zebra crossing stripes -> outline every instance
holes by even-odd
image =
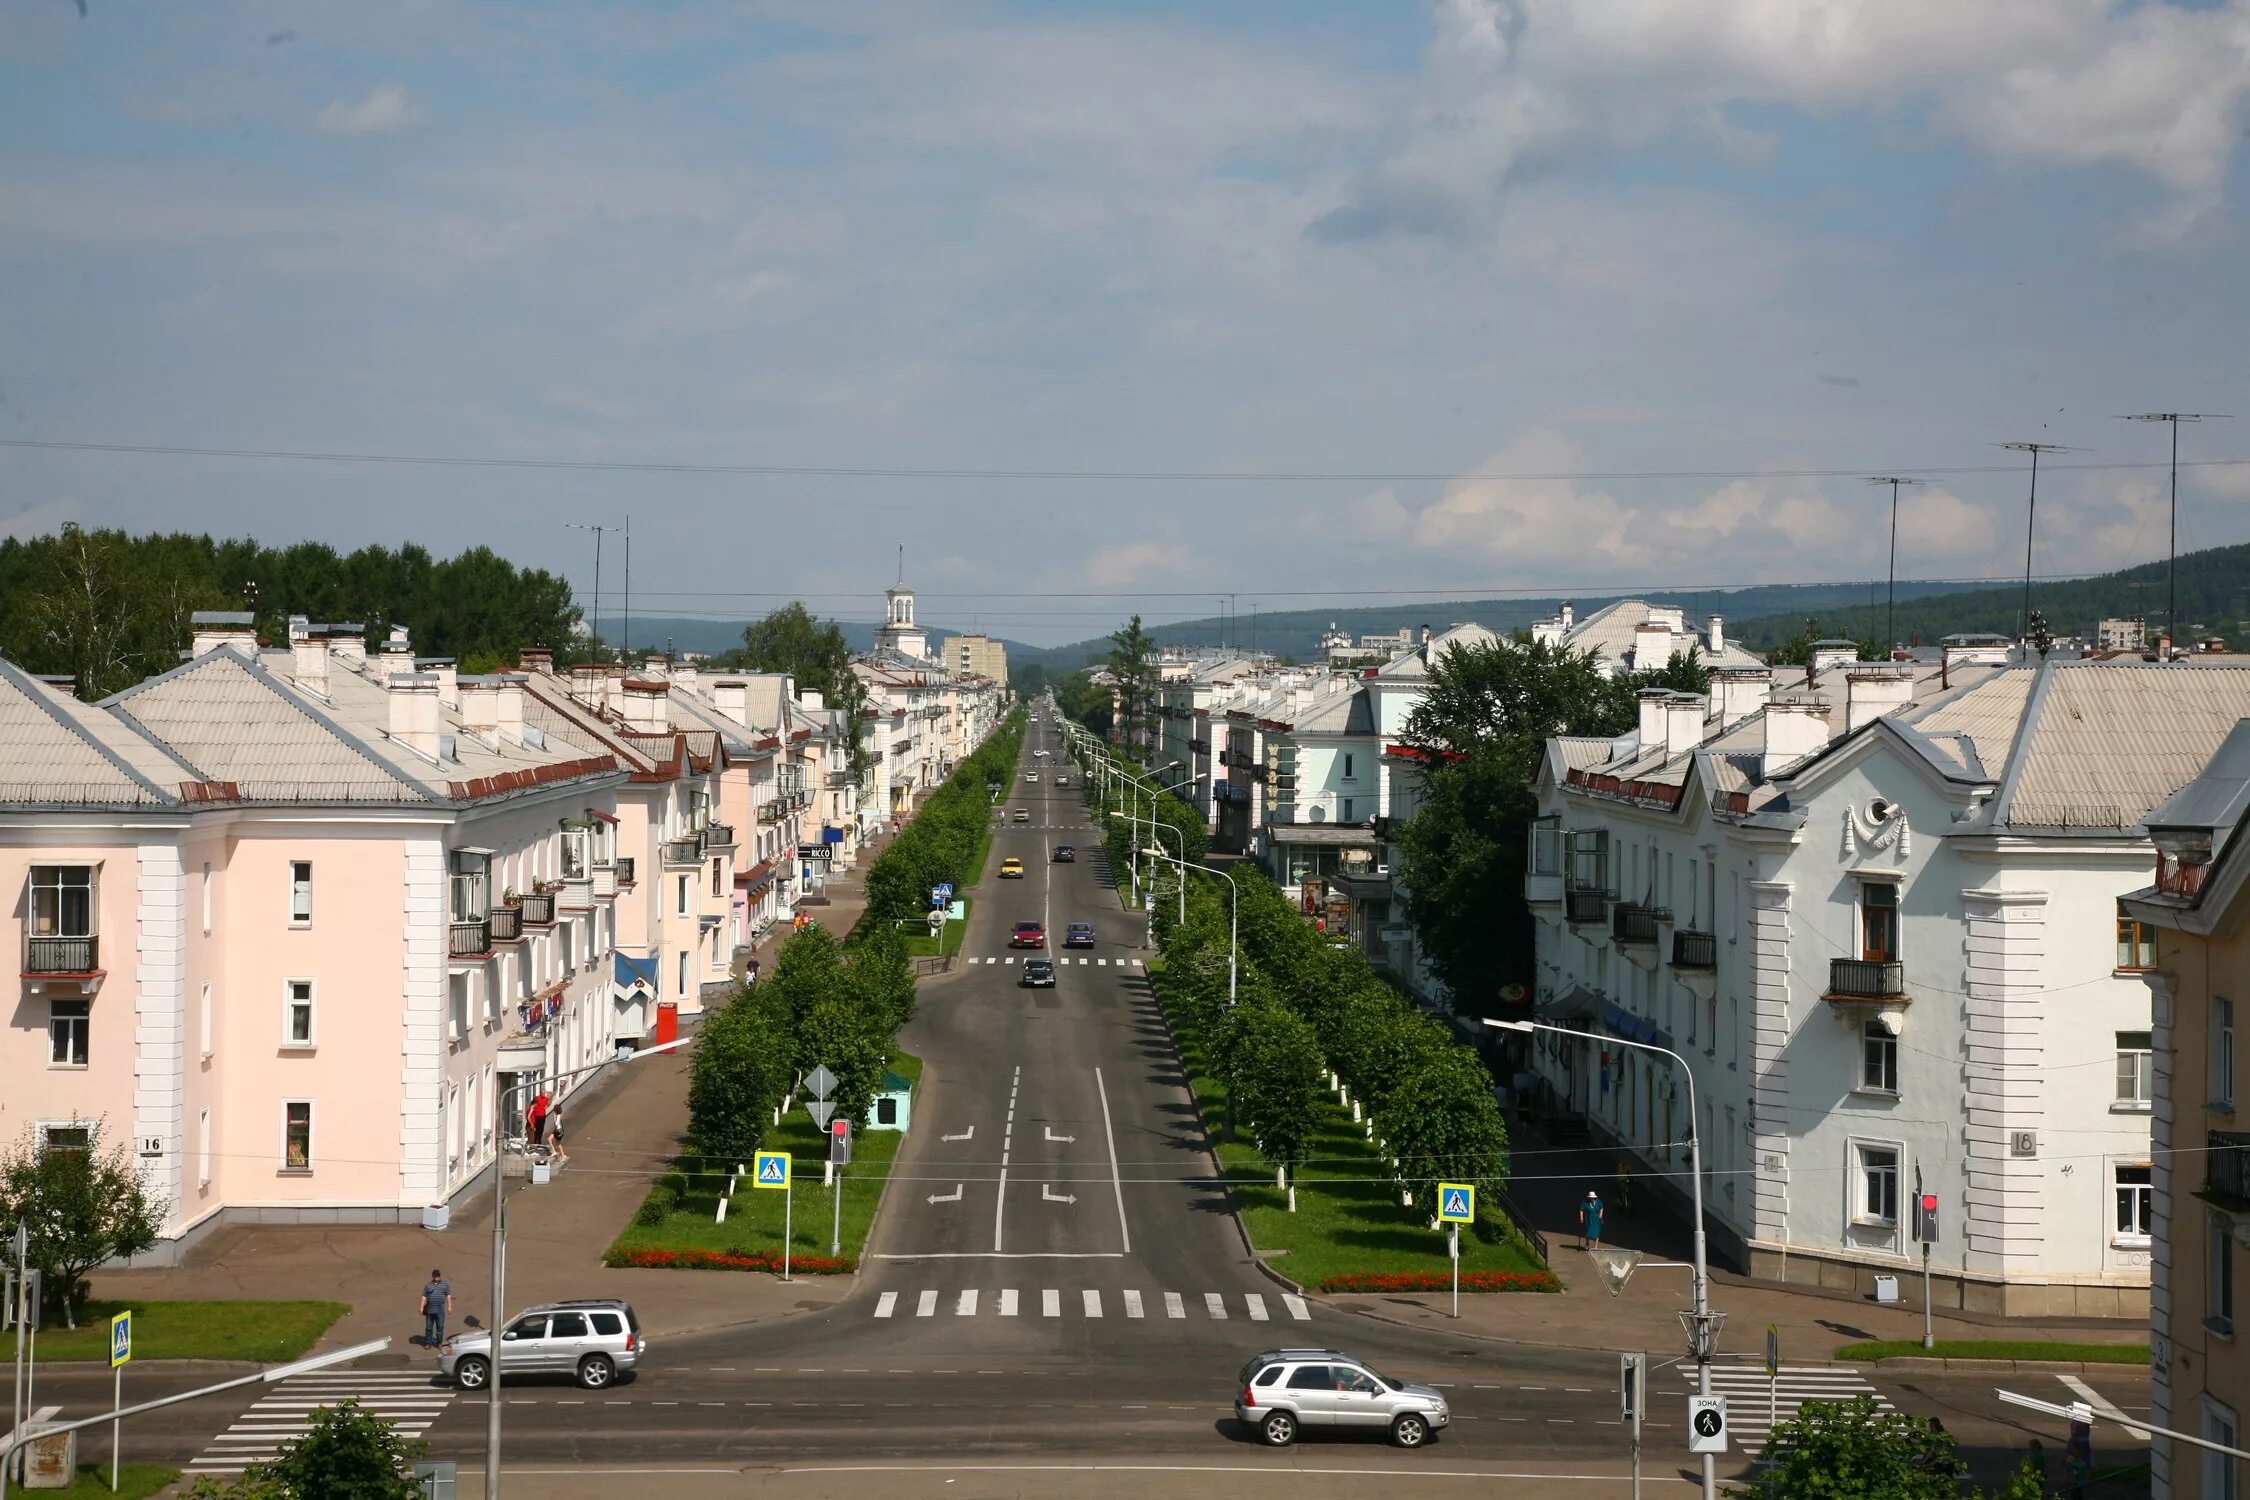
[[[936,1317],[942,1300],[950,1295],[952,1316],[972,1318],[990,1314],[1013,1319],[1024,1305],[1019,1288],[997,1289],[994,1296],[984,1296],[983,1289],[973,1288],[944,1293],[933,1288],[903,1295],[910,1298],[913,1317]],[[1046,1287],[1038,1292],[1039,1315],[1047,1320],[1065,1317],[1065,1297],[1072,1297],[1072,1313],[1089,1321],[1106,1319],[1111,1305],[1100,1288],[1079,1288],[1073,1293]],[[1254,1322],[1274,1321],[1283,1317],[1298,1322],[1311,1321],[1311,1310],[1305,1298],[1295,1294],[1280,1295],[1281,1310],[1276,1311],[1265,1294],[1239,1293],[1240,1311]],[[1122,1289],[1114,1294],[1127,1322],[1147,1322],[1150,1316],[1150,1295],[1139,1289]],[[1228,1321],[1233,1314],[1228,1294],[1209,1292],[1200,1294],[1202,1312],[1211,1321]],[[1189,1319],[1190,1296],[1174,1291],[1160,1292],[1164,1318],[1175,1321]],[[878,1295],[871,1315],[880,1320],[902,1316],[902,1293],[888,1290]]]
[[[1099,1291],[1092,1289],[1085,1289],[1082,1294],[1084,1316],[1091,1319],[1104,1316]]]
[[[1250,1318],[1254,1321],[1267,1321],[1269,1317],[1263,1297],[1257,1294],[1246,1294],[1245,1301]]]
[[[1215,1320],[1225,1320],[1228,1316],[1223,1298],[1217,1293],[1204,1293],[1207,1313]]]
[[[1129,1289],[1121,1293],[1128,1319],[1141,1319],[1144,1315],[1142,1295],[1138,1290]]]
[[[1769,1389],[1769,1378],[1761,1365],[1734,1366],[1713,1365],[1711,1376],[1713,1393],[1727,1397],[1728,1426],[1745,1450],[1753,1450],[1769,1435],[1771,1416],[1789,1420],[1806,1401],[1844,1401],[1860,1395],[1870,1396],[1879,1410],[1895,1410],[1892,1402],[1854,1368],[1838,1366],[1784,1366]],[[1681,1371],[1687,1390],[1694,1391],[1696,1382],[1692,1366]]]
[[[418,1437],[434,1423],[454,1397],[454,1388],[436,1383],[429,1369],[406,1371],[335,1370],[280,1381],[214,1439],[206,1449],[185,1467],[187,1476],[240,1474],[249,1465],[277,1459],[283,1448],[307,1432],[315,1412],[351,1399],[394,1426],[402,1437]]]
[[[1126,968],[1145,968],[1145,961],[1139,958],[1127,959],[1090,958],[1082,955],[1071,955],[1066,953],[1053,955],[1050,960],[1059,968],[1073,965]],[[1019,961],[1016,955],[986,956],[980,961],[986,965],[1014,965]],[[973,957],[966,961],[973,966],[979,961]]]
[[[1186,1316],[1182,1294],[1167,1291],[1163,1295],[1167,1317],[1173,1319],[1182,1319]]]

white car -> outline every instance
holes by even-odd
[[[1034,784],[1038,782],[1039,778],[1038,773],[1034,772],[1027,772],[1024,778],[1027,784]]]

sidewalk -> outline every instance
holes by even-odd
[[[766,1275],[604,1267],[599,1258],[636,1209],[686,1131],[690,1058],[684,1051],[624,1065],[570,1097],[569,1162],[544,1187],[509,1178],[507,1302],[512,1307],[565,1297],[620,1297],[629,1301],[652,1339],[755,1322],[834,1304],[851,1291],[850,1277],[801,1278],[786,1284]],[[433,1266],[443,1270],[455,1289],[453,1330],[471,1313],[490,1325],[491,1201],[490,1179],[457,1204],[448,1230],[430,1231],[408,1225],[237,1225],[219,1229],[197,1244],[178,1267],[99,1271],[91,1277],[94,1297],[131,1300],[335,1300],[352,1305],[321,1343],[330,1348],[390,1334],[394,1346],[378,1363],[399,1366],[435,1357],[407,1342],[420,1334],[419,1291]],[[841,936],[865,908],[864,874],[892,834],[867,845],[854,870],[828,881],[828,905],[814,908],[823,926]],[[756,953],[767,971],[786,932],[777,930]]]

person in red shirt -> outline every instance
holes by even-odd
[[[527,1114],[526,1127],[530,1143],[535,1146],[542,1143],[551,1106],[551,1096],[543,1090],[534,1099]]]

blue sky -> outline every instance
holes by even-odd
[[[1652,587],[1879,575],[1885,537],[1863,472],[1929,471],[1901,526],[1902,573],[1981,578],[2021,568],[2023,476],[1974,472],[2026,437],[2083,448],[2062,463],[2133,464],[2162,457],[2163,434],[2113,418],[2158,407],[2245,413],[2186,433],[2191,457],[2250,457],[2242,229],[2250,3],[1857,0],[1446,0],[1442,3],[651,5],[120,3],[31,0],[0,19],[0,438],[55,441],[688,464],[1094,472],[1077,479],[734,475],[275,462],[0,449],[0,525],[20,534],[77,522],[497,548],[590,582],[590,548],[564,521],[634,522],[636,609],[739,614],[800,593],[827,611],[866,618],[903,542],[928,615],[1044,642],[1105,631],[1124,611],[1204,613],[1215,595],[1304,607],[1323,590]],[[2163,473],[2065,466],[2041,484],[2040,572],[2110,568],[2162,552]],[[2184,543],[2250,540],[2250,465],[2190,470],[2182,485]],[[1155,476],[1214,471],[1302,477],[1213,482]]]

